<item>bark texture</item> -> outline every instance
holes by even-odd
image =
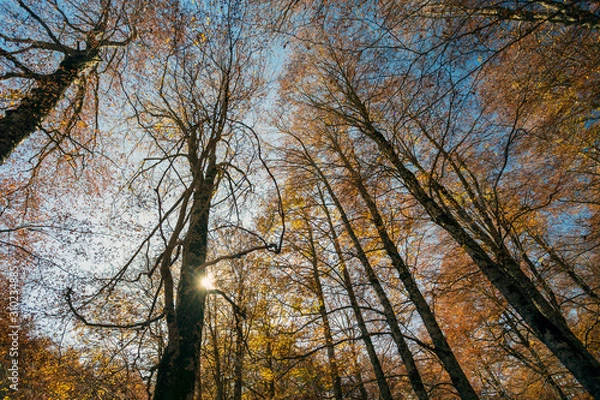
[[[204,323],[205,305],[208,292],[198,285],[198,277],[204,273],[203,266],[206,261],[208,246],[208,228],[211,202],[214,191],[216,171],[213,161],[204,178],[198,180],[198,189],[195,193],[192,206],[190,226],[184,242],[181,276],[177,292],[177,303],[175,309],[175,337],[169,337],[169,344],[162,358],[159,368],[154,396],[154,400],[193,400],[199,371],[199,357]]]
[[[7,111],[4,117],[0,119],[0,165],[4,163],[16,147],[38,129],[43,121],[57,105],[64,95],[68,88],[74,84],[85,70],[99,62],[99,49],[91,49],[87,51],[81,51],[66,55],[54,73],[38,78],[36,87],[32,89],[22,101],[17,108]]]

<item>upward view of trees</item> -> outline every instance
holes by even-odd
[[[0,33],[0,237],[4,276],[0,392],[5,398],[46,399],[400,399],[583,399],[600,398],[600,186],[599,81],[600,3],[580,1],[163,1],[0,1],[5,28]],[[10,334],[15,317],[19,322],[18,352]],[[17,385],[8,368],[15,363],[20,368]]]

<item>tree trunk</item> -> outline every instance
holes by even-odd
[[[356,381],[355,388],[354,387],[351,392],[357,389],[358,391],[358,400],[369,400],[369,396],[362,377],[360,365],[357,363],[358,357],[355,346],[355,342],[351,342],[350,347],[351,345],[351,352],[353,363],[353,374]],[[347,396],[350,398],[355,398],[353,397]]]
[[[334,245],[339,261],[344,285],[348,294],[352,310],[354,314],[371,363],[373,368],[381,396],[384,400],[393,399],[392,395],[379,359],[372,341],[355,294],[351,278],[346,266],[336,232],[332,229],[331,234],[331,239]],[[323,208],[332,227],[331,217],[324,203]]]
[[[66,55],[56,71],[37,80],[37,86],[31,90],[16,109],[6,111],[5,117],[0,119],[0,165],[4,163],[14,149],[37,129],[50,112],[55,108],[69,87],[74,83],[84,70],[99,61],[99,49],[92,49],[88,51],[81,51]]]
[[[309,236],[311,251],[312,275],[313,275],[314,286],[319,306],[319,312],[323,325],[323,332],[329,365],[331,382],[334,394],[334,399],[339,400],[344,398],[341,383],[341,379],[335,355],[335,351],[331,329],[328,313],[327,312],[325,300],[318,267],[318,262],[312,229],[309,222],[307,220],[307,227],[309,232]]]
[[[342,262],[341,269],[342,274],[351,305],[353,311],[364,343],[371,363],[375,374],[377,384],[379,388],[382,399],[387,400],[392,400],[393,398],[382,367],[369,333],[359,305],[352,285],[351,278],[347,270],[345,263]]]
[[[214,320],[209,319],[209,321],[207,325],[207,329],[213,345],[214,368],[213,373],[215,384],[215,400],[224,400],[224,382],[221,364],[221,355],[219,349],[219,339],[217,333],[216,320],[216,316],[212,315]],[[201,396],[201,392],[199,395]]]
[[[182,267],[177,296],[177,304],[175,310],[177,337],[169,337],[169,343],[158,368],[157,382],[155,387],[154,400],[193,400],[199,369],[200,350],[204,318],[207,290],[198,286],[198,277],[204,274],[203,265],[206,261],[207,253],[208,227],[211,201],[214,189],[216,170],[213,162],[206,175],[206,179],[199,179],[198,188],[194,195],[189,230],[184,241]]]
[[[326,181],[325,184],[333,201],[337,208],[345,228],[353,243],[359,259],[366,273],[369,282],[375,291],[378,298],[384,310],[384,315],[390,329],[392,337],[397,347],[398,352],[402,359],[405,365],[411,385],[417,397],[422,400],[427,400],[429,397],[425,388],[423,382],[412,353],[401,332],[395,312],[388,298],[386,293],[373,269],[363,248],[340,202],[333,192],[329,185]],[[337,240],[335,240],[334,244],[337,254],[343,254]],[[330,231],[334,229],[333,223],[329,215],[327,215]]]
[[[272,345],[274,338],[269,334],[267,341],[266,352],[268,357],[267,362],[268,369],[271,373],[267,378],[266,386],[268,395],[267,394],[267,399],[274,400],[276,395],[275,378],[274,374],[273,351]]]
[[[235,356],[234,373],[234,377],[233,400],[242,400],[243,369],[243,362],[245,354],[244,347],[244,341],[241,322],[239,318],[236,313],[235,318],[236,329],[235,346]]]

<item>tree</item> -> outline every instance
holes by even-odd
[[[210,32],[192,33],[191,38],[182,31],[184,41],[175,44],[171,70],[165,70],[159,91],[163,107],[147,109],[148,114],[169,124],[164,131],[159,129],[156,135],[169,141],[169,135],[175,133],[177,138],[173,149],[182,149],[190,177],[182,196],[177,223],[162,255],[159,268],[164,285],[165,311],[169,334],[169,343],[159,363],[154,399],[189,399],[193,397],[198,372],[207,290],[198,287],[198,280],[206,274],[206,267],[218,261],[207,262],[209,246],[209,225],[212,206],[221,183],[230,180],[232,190],[225,198],[238,196],[236,187],[241,184],[233,180],[236,151],[248,135],[245,125],[239,120],[258,88],[258,78],[252,76],[256,54],[248,46],[251,35],[245,21],[250,12],[245,4],[226,3],[218,12],[208,12],[198,15]],[[176,290],[172,270],[173,252],[180,245],[182,258]],[[276,245],[261,243],[231,256],[236,258],[256,250],[278,250]],[[178,154],[167,153],[164,159],[171,168],[175,164],[170,158]],[[149,129],[157,129],[157,124],[152,124]]]
[[[41,4],[29,5],[20,0],[4,10],[7,29],[0,37],[0,60],[2,67],[0,74],[3,116],[0,120],[0,164],[2,164],[16,147],[39,128],[43,129],[53,142],[52,148],[64,151],[62,143],[67,139],[77,147],[85,149],[87,144],[79,141],[75,135],[71,135],[87,102],[93,102],[92,96],[98,97],[98,73],[112,64],[118,64],[122,57],[120,50],[129,44],[136,35],[136,20],[143,6],[143,2],[115,3],[104,1],[82,4],[76,1],[61,2],[49,0]],[[52,112],[57,112],[56,121],[49,124],[48,130],[42,124]],[[66,95],[68,103],[62,101]]]
[[[329,372],[334,399],[338,400],[342,399],[344,395],[342,387],[342,381],[335,352],[335,347],[330,318],[321,275],[320,259],[317,246],[317,241],[311,225],[311,217],[306,209],[299,208],[298,217],[304,225],[305,232],[304,235],[307,243],[301,243],[299,238],[295,238],[290,240],[290,247],[296,252],[304,256],[311,265],[311,274],[307,286],[311,288],[317,301],[318,312],[321,319],[323,335],[329,366]]]
[[[468,16],[473,17],[484,17],[493,20],[502,20],[517,21],[536,24],[548,23],[569,26],[574,26],[597,30],[600,26],[600,18],[597,5],[578,2],[570,2],[535,0],[520,2],[501,2],[479,1],[459,2],[449,1],[427,6],[434,12],[440,10],[453,18]]]
[[[199,284],[208,266],[233,258],[238,258],[257,250],[278,251],[278,245],[269,243],[247,229],[234,229],[242,223],[238,207],[243,196],[249,196],[250,170],[260,159],[256,134],[244,120],[260,90],[260,47],[255,47],[257,38],[252,30],[253,12],[243,3],[225,3],[218,6],[187,10],[173,21],[172,35],[167,41],[170,47],[162,60],[164,66],[150,82],[156,85],[149,99],[135,93],[129,97],[139,125],[145,134],[153,154],[143,161],[138,178],[156,174],[155,189],[158,222],[124,266],[89,298],[112,298],[116,286],[131,279],[137,283],[142,275],[151,280],[158,274],[153,299],[148,307],[148,316],[145,321],[128,324],[95,324],[99,326],[121,328],[145,327],[165,317],[169,340],[160,357],[154,391],[154,399],[188,399],[194,396],[199,370],[200,351],[208,290]],[[250,247],[220,257],[211,253],[211,229],[227,228],[250,237]],[[89,323],[75,299],[75,294],[70,290],[68,299],[71,309],[81,321]],[[139,264],[145,245],[153,252],[152,261]],[[156,311],[162,302],[164,309],[162,313]],[[230,212],[231,220],[220,217]],[[236,160],[249,163],[239,167]],[[210,217],[219,208],[219,217]]]
[[[591,287],[582,283],[579,274],[594,282],[592,268],[583,259],[592,254],[598,239],[586,231],[594,224],[593,215],[597,214],[597,107],[597,55],[594,49],[598,36],[597,26],[589,22],[597,18],[597,7],[591,4],[529,1],[521,4],[506,3],[468,4],[466,14],[455,9],[456,4],[439,5],[444,10],[445,22],[454,33],[456,43],[471,42],[476,35],[479,48],[485,48],[490,55],[481,66],[484,78],[478,86],[478,97],[498,113],[498,124],[517,124],[522,130],[517,137],[521,148],[538,157],[537,172],[552,170],[552,179],[538,180],[539,194],[552,193],[557,200],[544,207],[557,215],[565,215],[561,202],[568,202],[581,213],[590,216],[571,218],[573,227],[569,235],[556,235],[548,228],[548,217],[537,213],[536,222],[524,228],[528,232],[513,238],[527,247],[530,242],[535,249],[529,251],[546,253],[546,258],[554,260],[559,276],[568,275],[591,300],[596,296]],[[536,19],[518,20],[511,15],[521,12],[537,14]],[[487,6],[505,10],[496,14],[484,12]],[[521,151],[513,145],[513,158]],[[542,243],[555,242],[557,247],[553,248]],[[562,242],[568,236],[569,250]],[[571,260],[566,265],[558,258]],[[494,93],[495,101],[486,100]],[[480,36],[475,31],[484,32]],[[540,235],[545,236],[540,242]]]
[[[370,213],[383,245],[408,293],[411,300],[415,305],[432,340],[437,354],[462,398],[477,398],[477,396],[449,346],[443,333],[439,326],[435,317],[414,279],[410,270],[400,254],[386,227],[375,201],[368,191],[359,172],[354,167],[335,136],[329,136],[333,150],[338,154],[353,183],[357,188]],[[368,275],[373,275],[372,270]]]

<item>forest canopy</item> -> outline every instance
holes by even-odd
[[[0,0],[0,244],[0,396],[4,399],[151,399],[160,400],[227,399],[600,399],[600,3],[595,1],[542,0],[522,1],[470,0],[384,1],[264,0]]]

